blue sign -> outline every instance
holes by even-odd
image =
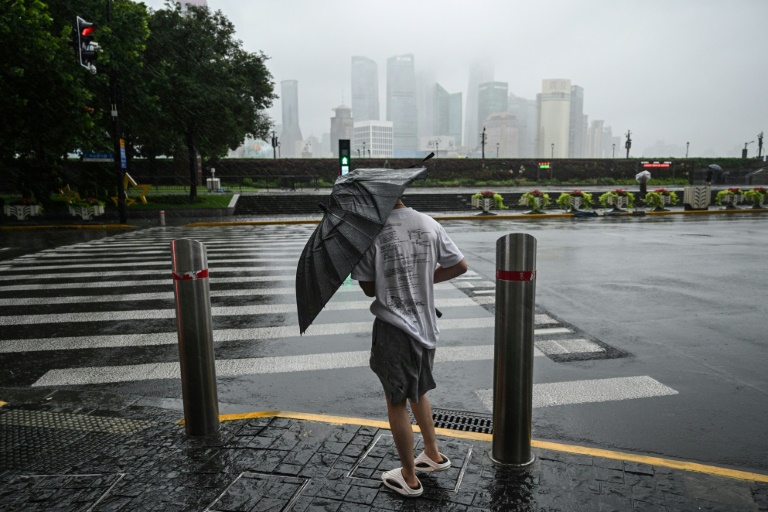
[[[126,169],[127,165],[125,148],[121,146],[120,151],[121,168]]]
[[[83,154],[83,161],[88,162],[112,162],[114,159],[114,154],[107,152],[88,152]]]

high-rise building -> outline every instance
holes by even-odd
[[[462,93],[450,93],[439,84],[435,84],[435,88],[433,97],[434,101],[433,113],[434,113],[433,131],[432,135],[445,135],[452,136],[455,143],[460,144],[462,133]]]
[[[489,82],[494,80],[494,73],[493,68],[489,63],[483,62],[473,64],[470,68],[464,122],[464,145],[470,148],[475,148],[479,146],[478,116],[478,88],[481,83]]]
[[[589,147],[588,158],[603,158],[603,149],[604,145],[603,138],[604,127],[603,129],[604,120],[592,120],[589,131]]]
[[[508,112],[514,115],[517,120],[518,132],[518,149],[520,158],[535,158],[537,154],[537,118],[536,101],[523,98],[510,93],[508,100]]]
[[[434,125],[435,89],[436,79],[435,81],[434,73],[428,70],[420,71],[416,74],[416,94],[417,120],[418,124],[417,135],[419,139],[423,137],[432,135],[436,133]]]
[[[577,85],[572,85],[570,89],[570,106],[569,129],[569,150],[568,154],[569,158],[584,158],[584,140],[585,136],[583,107],[584,95],[584,89]]]
[[[351,146],[353,158],[358,155],[362,158],[389,158],[393,157],[393,123],[388,121],[362,121],[364,122],[354,122],[353,135]]]
[[[334,157],[339,157],[339,147],[338,143],[340,139],[344,139],[351,140],[353,135],[354,121],[350,107],[341,105],[333,109],[335,116],[331,118],[331,149]]]
[[[514,115],[508,112],[497,112],[489,115],[486,119],[486,148],[485,152],[486,156],[502,158],[519,158],[519,130],[517,125],[517,121]]]
[[[351,67],[352,115],[357,121],[379,120],[380,118],[378,83],[378,68],[376,62],[368,58],[360,56],[353,56]]]
[[[293,158],[299,156],[303,147],[303,139],[299,125],[298,102],[298,81],[294,80],[286,80],[281,82],[282,125],[282,132],[280,136],[280,149],[281,157],[288,158]]]
[[[415,67],[413,54],[406,54],[389,58],[387,62],[387,121],[393,122],[393,146],[394,156],[414,157],[417,150],[418,113],[417,115],[416,94]]]
[[[508,106],[508,84],[505,82],[488,82],[478,85],[478,124],[476,128],[477,132],[481,133],[486,124],[487,119],[491,114],[507,112]]]
[[[569,154],[570,102],[571,85],[569,79],[543,79],[542,84],[542,91],[538,96],[538,124],[539,128],[538,139],[538,157],[549,158],[567,158]]]

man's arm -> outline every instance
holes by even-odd
[[[468,265],[465,258],[458,263],[449,267],[437,267],[434,273],[434,283],[438,283],[450,280],[465,273],[468,269]]]
[[[375,297],[375,282],[371,281],[358,281],[359,285],[366,295],[370,297]]]

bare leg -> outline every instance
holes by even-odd
[[[387,397],[387,407],[390,426],[396,448],[402,464],[402,473],[408,485],[414,488],[418,487],[418,480],[415,473],[413,444],[414,446],[414,439],[412,425],[407,410],[407,401],[397,404],[393,404]]]
[[[420,397],[418,403],[411,402],[411,409],[416,420],[420,428],[422,434],[424,445],[424,450],[427,456],[435,462],[443,462],[439,452],[435,432],[434,423],[432,413],[431,405],[426,394]]]

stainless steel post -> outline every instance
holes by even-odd
[[[220,424],[215,369],[215,359],[213,347],[213,337],[207,255],[205,245],[197,241],[185,239],[171,241],[173,265],[173,275],[179,347],[183,401],[186,433],[193,436],[207,435],[218,431]]]
[[[498,238],[496,246],[496,301],[494,367],[492,461],[497,464],[521,467],[531,464],[535,458],[531,450],[531,428],[533,385],[533,371],[536,259],[536,239],[529,234],[515,233]]]
[[[165,220],[165,214],[164,210],[160,210],[159,215],[159,224],[160,226],[164,226],[166,225]]]

